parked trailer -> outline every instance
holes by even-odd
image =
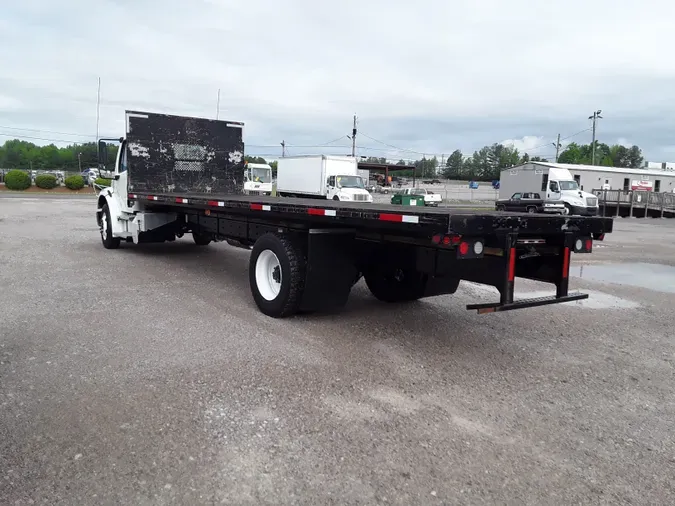
[[[392,206],[308,199],[243,195],[243,144],[240,123],[127,111],[127,133],[119,149],[111,186],[99,192],[96,216],[104,248],[117,249],[122,241],[133,243],[172,241],[189,233],[198,247],[218,240],[251,250],[249,279],[252,296],[261,312],[272,317],[287,317],[299,311],[325,310],[345,305],[352,286],[363,276],[371,293],[382,302],[396,303],[456,292],[461,279],[493,286],[501,292],[499,301],[467,305],[481,314],[586,299],[588,294],[568,292],[571,253],[591,253],[594,239],[599,240],[612,230],[612,219],[597,217],[569,217],[430,208],[397,208]],[[514,301],[514,284],[516,276],[546,282],[556,287],[554,296]],[[107,145],[102,141],[98,144],[102,163],[106,162]]]

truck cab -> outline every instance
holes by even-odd
[[[593,194],[581,190],[578,183],[567,169],[549,168],[548,181],[546,188],[546,200],[553,201],[559,201],[563,203],[565,207],[564,214],[570,215],[593,216],[598,215],[598,198]]]
[[[372,197],[366,189],[364,180],[360,175],[341,174],[329,176],[327,180],[326,198],[330,200],[349,201],[359,201],[372,202]]]
[[[270,165],[257,163],[246,163],[244,173],[244,193],[254,195],[271,195],[272,191],[272,169]]]

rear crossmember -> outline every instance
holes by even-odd
[[[548,272],[549,276],[545,278],[540,275],[529,275],[525,272],[523,277],[536,280],[552,282],[556,285],[556,294],[551,296],[514,300],[515,279],[517,271],[517,245],[530,242],[526,240],[518,240],[516,233],[507,234],[505,241],[505,267],[504,280],[501,286],[497,286],[501,295],[499,302],[493,303],[470,304],[465,307],[469,310],[475,310],[481,314],[513,310],[588,299],[589,295],[577,292],[569,293],[569,276],[571,252],[580,253],[591,253],[593,242],[592,237],[576,238],[572,232],[566,232],[562,248],[560,252],[557,271]],[[602,240],[605,235],[600,235],[597,240]]]

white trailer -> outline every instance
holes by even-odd
[[[281,196],[292,196],[317,198],[342,201],[372,202],[373,198],[365,188],[366,181],[358,174],[358,164],[356,158],[344,156],[312,155],[306,156],[283,157],[278,160],[277,175],[277,193]]]
[[[500,176],[500,182],[499,199],[508,199],[516,192],[538,192],[547,200],[560,201],[565,205],[565,214],[571,214],[589,216],[594,216],[598,214],[598,199],[595,195],[581,190],[578,182],[567,168],[556,167],[555,164],[541,164],[536,161],[502,170]]]

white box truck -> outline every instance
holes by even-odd
[[[293,197],[307,197],[343,201],[372,202],[373,198],[365,188],[366,183],[358,172],[358,163],[356,158],[345,156],[310,155],[304,156],[283,157],[278,160],[277,175],[277,192],[280,196]]]
[[[516,192],[536,192],[541,194],[544,199],[551,201],[561,201],[565,207],[564,214],[568,214],[587,216],[596,216],[598,212],[598,198],[593,194],[580,190],[579,185],[568,169],[557,167],[553,164],[541,164],[533,162],[501,170],[500,179],[499,199],[508,199]]]

